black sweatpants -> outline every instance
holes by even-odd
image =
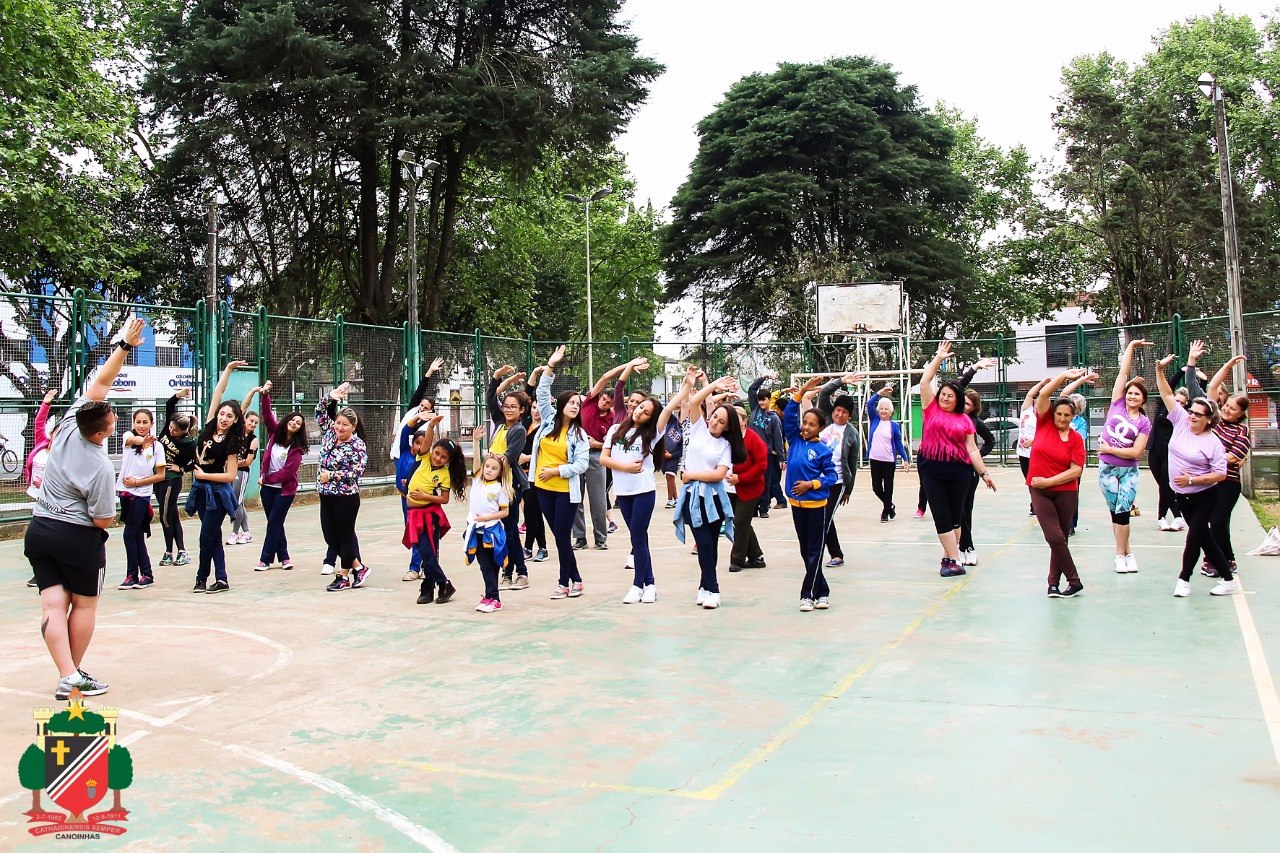
[[[1182,514],[1175,499],[1176,495],[1170,484],[1167,452],[1148,453],[1148,464],[1151,472],[1157,482],[1159,495],[1157,519],[1163,518],[1170,513],[1176,518],[1180,518]]]
[[[829,528],[829,517],[826,507],[800,507],[792,505],[791,509],[795,528],[805,569],[800,598],[812,600],[829,596],[830,590],[822,568],[823,540]]]
[[[349,495],[332,495],[320,494],[320,519],[322,532],[325,542],[334,549],[343,569],[352,569],[358,557],[359,549],[355,526],[361,503],[359,494]]]
[[[185,551],[184,537],[178,510],[178,501],[184,480],[180,477],[162,481],[154,486],[160,523],[164,534],[166,553],[173,553],[175,544],[178,550]]]
[[[824,540],[826,550],[832,558],[838,558],[843,559],[844,555],[834,523],[834,516],[845,495],[852,491],[852,484],[839,483],[837,487],[832,489],[824,513],[826,521]]]
[[[1210,519],[1210,530],[1215,541],[1227,561],[1235,561],[1235,555],[1231,541],[1230,522],[1232,513],[1241,496],[1242,487],[1240,481],[1228,479],[1217,485],[1218,496],[1214,511]]]
[[[1176,499],[1188,528],[1182,561],[1181,581],[1189,581],[1203,551],[1205,557],[1223,581],[1234,579],[1227,560],[1209,529],[1210,523],[1219,501],[1220,486],[1216,484],[1204,490],[1190,494],[1177,494]]]
[[[884,461],[871,459],[869,465],[873,493],[882,502],[883,512],[887,513],[893,505],[894,480],[896,469],[896,461]]]
[[[975,472],[971,478],[966,492],[961,515],[961,532],[958,546],[960,551],[965,551],[974,549],[973,533],[972,529],[973,523],[973,508],[980,479]],[[1035,504],[1033,500],[1032,505],[1034,511]]]

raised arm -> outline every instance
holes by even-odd
[[[1121,357],[1119,367],[1112,391],[1111,403],[1123,398],[1125,386],[1131,378],[1133,360],[1137,348],[1153,346],[1153,342],[1146,339],[1136,339],[1129,342]]]
[[[926,364],[919,384],[922,410],[927,409],[934,400],[935,392],[933,384],[942,363],[951,354],[951,341],[944,340],[939,343],[935,356]]]
[[[1199,373],[1198,362],[1207,349],[1203,341],[1198,339],[1192,341],[1189,348],[1189,354],[1184,371],[1184,382],[1188,391],[1189,399],[1205,396],[1205,390],[1201,385],[1197,374]]]
[[[113,384],[124,364],[129,350],[141,344],[144,324],[142,320],[135,318],[126,322],[120,333],[120,342],[126,346],[117,345],[112,351],[94,376],[94,380],[85,389],[83,396],[94,401],[103,401],[107,399]]]
[[[330,411],[331,407],[336,408],[337,402],[346,398],[349,392],[349,383],[344,382],[330,392],[327,398],[322,398],[317,405],[316,410],[317,421],[322,434],[328,432],[333,426],[333,415]]]
[[[1074,393],[1084,384],[1093,384],[1097,382],[1100,376],[1095,372],[1088,372],[1068,383],[1058,396],[1068,396]]]
[[[205,421],[213,419],[222,403],[222,399],[227,387],[231,373],[238,367],[247,367],[247,362],[236,360],[228,363],[223,370],[211,396],[207,410]]]
[[[269,436],[273,436],[278,428],[278,420],[274,414],[270,391],[273,383],[269,380],[263,384],[261,392],[262,399],[261,406],[261,414],[263,423]]]
[[[1171,353],[1157,362],[1156,381],[1158,393],[1170,413],[1178,404],[1175,394],[1169,383],[1166,373],[1168,367],[1176,357]]]
[[[691,423],[696,423],[703,418],[703,404],[714,393],[737,390],[737,381],[732,377],[725,376],[707,384],[696,392],[690,399],[686,409],[689,413],[689,419]]]
[[[38,410],[34,422],[32,432],[32,438],[33,442],[48,438],[47,431],[47,423],[51,408],[51,404],[57,393],[56,390],[51,389],[46,393]]]
[[[1048,412],[1055,396],[1055,392],[1064,382],[1073,381],[1082,377],[1085,373],[1080,369],[1070,369],[1062,372],[1054,378],[1045,380],[1040,384],[1040,388],[1035,401],[1035,409],[1038,416]]]
[[[1211,399],[1215,399],[1216,395],[1230,375],[1235,365],[1246,361],[1246,355],[1238,355],[1231,358],[1216,372],[1210,381],[1207,390],[1207,396]]]
[[[256,386],[249,390],[241,404],[242,411],[246,414],[248,413],[250,405],[253,400],[261,391],[261,386]]]
[[[849,385],[856,385],[866,378],[866,374],[855,372],[832,378],[820,386],[817,394],[816,407],[829,417],[833,409],[833,399],[837,391]]]
[[[633,365],[636,360],[625,364],[619,365],[602,374],[592,387],[588,395],[590,397],[598,397],[605,389],[609,383],[624,372],[628,367]]]
[[[484,459],[480,451],[481,439],[485,431],[485,427],[478,425],[472,429],[471,434],[472,460],[472,477],[480,475],[483,465]]]
[[[1029,389],[1020,408],[1020,412],[1032,407],[1035,405],[1040,392],[1044,385],[1050,379],[1046,378],[1038,381]]]
[[[165,414],[165,427],[176,418],[178,401],[189,398],[191,392],[189,388],[180,389],[166,401]]]

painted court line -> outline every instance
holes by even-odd
[[[391,760],[382,763],[433,773],[503,781],[538,784],[560,788],[567,784],[565,779],[477,769],[423,762],[416,762],[404,760]],[[663,788],[588,781],[572,783],[576,787],[585,789],[614,791],[637,794],[671,796],[689,799],[708,799],[699,792],[688,791],[678,788]]]
[[[1272,674],[1245,594],[1232,595],[1255,686],[1276,760],[1280,764],[1280,700]]]

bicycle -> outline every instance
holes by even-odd
[[[19,460],[17,454],[12,450],[7,447],[8,438],[0,434],[0,468],[6,474],[16,474],[19,470]]]

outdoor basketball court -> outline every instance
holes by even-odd
[[[503,613],[476,614],[480,573],[463,565],[458,537],[463,507],[454,503],[455,531],[445,539],[446,570],[461,592],[449,605],[415,605],[416,584],[403,583],[400,508],[395,498],[366,499],[361,516],[362,551],[374,570],[368,589],[326,594],[316,506],[294,507],[289,528],[297,571],[254,573],[258,544],[229,547],[230,593],[192,596],[193,567],[159,569],[152,590],[118,592],[123,553],[116,535],[97,633],[84,667],[113,685],[97,706],[120,707],[120,736],[133,755],[134,782],[122,795],[128,833],[98,844],[146,849],[374,849],[501,850],[1056,849],[1275,850],[1280,833],[1280,709],[1272,676],[1280,656],[1280,560],[1241,557],[1244,597],[1211,599],[1209,579],[1195,575],[1191,599],[1171,597],[1182,537],[1155,529],[1153,483],[1145,475],[1134,539],[1141,572],[1121,577],[1112,573],[1110,528],[1092,469],[1086,472],[1081,532],[1072,542],[1087,589],[1075,600],[1044,597],[1047,553],[1014,468],[994,469],[1001,493],[978,496],[978,565],[965,579],[941,580],[931,521],[913,519],[916,477],[898,476],[898,520],[882,525],[864,473],[853,502],[836,516],[849,564],[830,571],[832,609],[805,614],[796,610],[801,569],[788,511],[758,522],[769,568],[730,574],[722,554],[722,610],[695,609],[696,558],[674,540],[662,509],[652,525],[659,602],[624,606],[626,530],[611,538],[608,552],[580,551],[586,595],[552,602],[556,560],[531,565],[532,589],[503,593]],[[1,542],[0,630],[8,649],[0,664],[1,845],[50,844],[25,830],[31,794],[18,784],[17,761],[32,739],[34,706],[53,706],[54,671],[36,631],[38,611],[20,541]],[[1237,551],[1254,548],[1263,533],[1246,505],[1235,517]]]

